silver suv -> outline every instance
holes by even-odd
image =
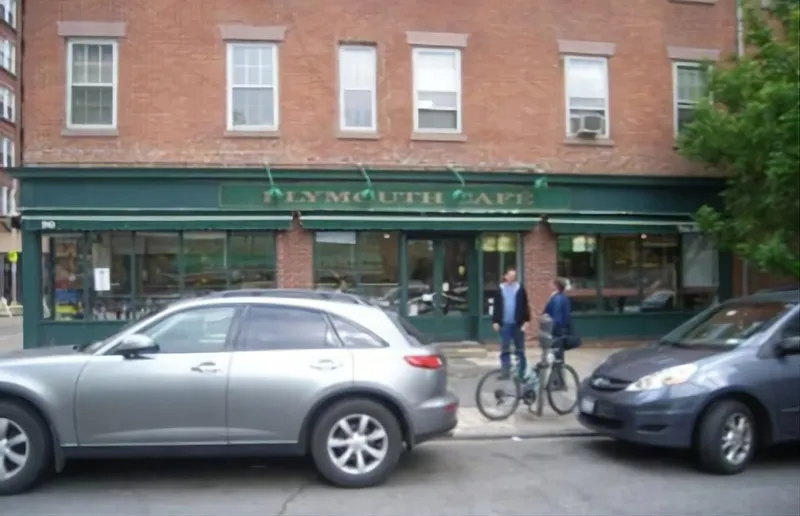
[[[446,360],[406,320],[359,298],[316,293],[267,291],[218,295],[178,302],[106,339],[82,348],[53,347],[0,354],[0,495],[16,494],[32,487],[52,470],[61,471],[67,459],[90,457],[125,457],[310,455],[323,477],[338,487],[365,487],[379,484],[390,475],[403,451],[434,437],[450,432],[457,424],[458,399],[447,387]]]

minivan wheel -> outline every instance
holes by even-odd
[[[37,415],[27,408],[14,402],[0,401],[0,496],[19,494],[33,487],[44,478],[52,453],[52,446],[47,436],[44,424]]]
[[[724,400],[712,406],[703,417],[698,435],[697,450],[701,465],[710,472],[725,475],[730,475],[739,473],[747,467],[753,458],[756,447],[757,439],[756,429],[753,414],[747,406],[737,400]]]
[[[354,399],[343,401],[335,404],[325,411],[317,421],[312,431],[311,442],[311,454],[318,471],[326,480],[335,485],[348,488],[369,487],[383,483],[395,468],[404,447],[402,434],[399,423],[393,414],[381,404],[365,399]]]

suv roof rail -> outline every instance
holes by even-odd
[[[244,289],[220,291],[209,294],[209,297],[223,297],[221,298],[248,296],[249,297],[269,297],[299,299],[312,299],[338,301],[356,304],[371,305],[368,301],[360,296],[351,293],[313,289],[266,288],[244,288]]]

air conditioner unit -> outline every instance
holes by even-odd
[[[595,138],[603,132],[605,121],[604,116],[595,114],[590,114],[586,115],[582,115],[578,117],[578,127],[576,133],[577,136],[585,138]]]

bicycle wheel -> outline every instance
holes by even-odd
[[[486,418],[493,421],[505,420],[512,415],[519,405],[521,396],[521,387],[519,381],[515,378],[501,379],[502,369],[497,369],[488,372],[479,380],[476,390],[476,405],[480,413]],[[485,387],[490,387],[489,392],[483,392]],[[500,385],[492,384],[497,381]]]
[[[579,377],[576,371],[570,365],[565,364],[554,365],[549,377],[546,388],[548,403],[555,412],[560,415],[565,415],[571,413],[575,408],[578,402]]]

